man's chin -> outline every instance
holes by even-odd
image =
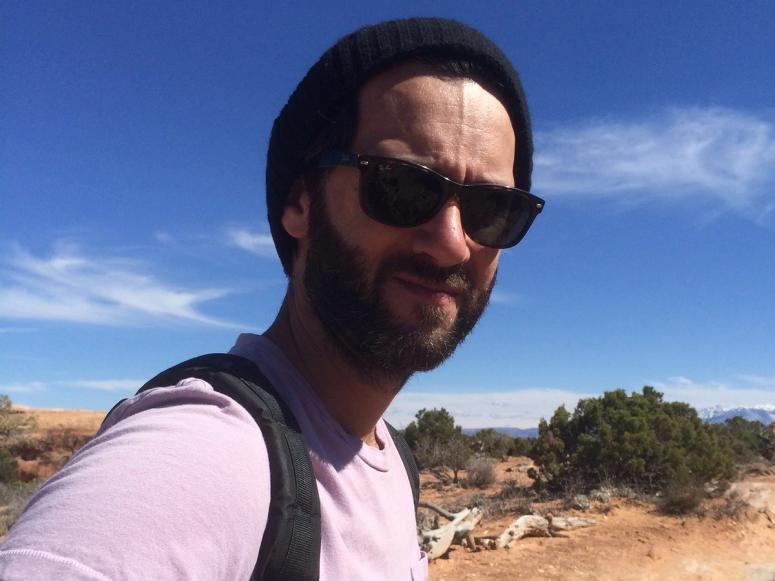
[[[458,307],[454,304],[442,306],[437,306],[420,303],[411,306],[405,303],[400,305],[392,304],[388,301],[383,301],[383,305],[387,303],[387,311],[391,313],[397,326],[405,328],[408,332],[415,331],[421,331],[434,334],[451,332],[458,318]]]

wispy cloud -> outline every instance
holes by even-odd
[[[274,242],[271,235],[262,233],[254,232],[244,228],[232,228],[227,231],[227,237],[229,245],[234,246],[260,256],[275,257],[275,252]]]
[[[174,244],[176,240],[169,232],[165,231],[158,231],[154,233],[154,239],[159,243],[165,245],[169,245]]]
[[[419,409],[446,408],[454,417],[457,423],[466,428],[478,428],[491,426],[528,428],[537,426],[542,417],[549,418],[559,406],[564,404],[570,410],[574,409],[578,399],[595,395],[550,388],[527,388],[500,392],[489,392],[477,391],[461,393],[402,391],[396,398],[386,414],[389,421],[397,426],[404,426],[412,420]]]
[[[107,391],[135,391],[145,384],[146,380],[136,379],[105,379],[101,380],[64,380],[56,381],[54,385],[59,386]]]
[[[536,135],[535,188],[550,195],[608,196],[631,200],[646,195],[650,197],[679,198],[699,195],[717,199],[725,207],[762,219],[775,215],[775,126],[770,119],[727,108],[688,108],[669,110],[657,115],[636,120],[604,118],[554,128]]]
[[[697,381],[683,376],[671,377],[664,381],[651,382],[656,388],[664,393],[665,399],[673,401],[685,401],[697,408],[713,407],[718,405],[724,407],[748,407],[775,404],[775,377],[764,377],[748,375],[739,375],[730,380]]]
[[[60,243],[49,257],[38,257],[17,246],[12,248],[0,270],[0,319],[64,321],[108,325],[141,324],[165,322],[188,322],[218,326],[234,326],[229,323],[204,314],[200,309],[200,304],[225,296],[229,292],[223,289],[209,288],[197,290],[183,290],[158,280],[153,275],[142,272],[144,265],[136,261],[118,258],[95,258],[86,256],[76,246]]]
[[[31,332],[35,330],[35,329],[28,327],[0,327],[0,334],[23,333]]]
[[[520,300],[520,295],[511,291],[495,289],[491,294],[490,299],[491,304],[506,306],[517,304]]]
[[[73,380],[59,380],[47,382],[39,381],[18,382],[6,384],[0,384],[0,393],[28,393],[46,391],[53,389],[81,389],[105,391],[113,391],[130,393],[134,392],[144,384],[146,380],[136,379],[107,379],[93,380],[75,379]]]
[[[603,391],[609,391],[617,388],[611,387],[596,393],[582,393],[564,389],[548,388],[528,388],[494,392],[475,390],[464,392],[407,391],[399,393],[385,416],[396,426],[404,426],[412,420],[419,409],[446,408],[454,417],[457,423],[466,428],[499,427],[536,427],[541,418],[550,418],[556,409],[563,404],[571,412],[581,398],[600,397]],[[640,385],[625,386],[626,391],[640,391],[644,384],[652,385],[662,392],[666,401],[680,401],[688,403],[698,409],[717,406],[728,407],[749,407],[775,404],[775,377],[739,375],[730,380],[698,382],[685,377],[673,377],[660,381],[647,381]]]
[[[19,382],[7,384],[0,384],[0,394],[15,393],[30,393],[44,391],[46,390],[46,384],[42,382]]]

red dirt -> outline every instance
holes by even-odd
[[[514,580],[629,580],[648,581],[679,580],[728,581],[732,580],[775,581],[775,506],[771,505],[768,512],[760,512],[759,507],[739,505],[735,511],[725,509],[729,504],[722,498],[705,504],[706,516],[673,517],[660,514],[652,503],[622,499],[614,499],[607,504],[595,503],[589,511],[562,510],[560,503],[533,504],[534,510],[550,510],[556,516],[578,516],[595,520],[596,526],[574,530],[553,538],[525,538],[515,542],[511,549],[471,551],[455,544],[446,557],[430,563],[431,581]],[[423,499],[442,506],[462,507],[475,491],[449,486],[434,490],[434,477],[424,474]],[[487,496],[494,496],[506,480],[514,479],[521,484],[529,483],[526,473],[530,460],[518,458],[498,464],[498,483],[480,491]],[[476,535],[498,535],[517,517],[516,513],[496,518],[484,518],[475,531]],[[775,499],[775,475],[749,477],[739,486],[743,492],[769,490],[771,499]],[[758,494],[752,503],[761,502],[762,494]]]

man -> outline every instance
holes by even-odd
[[[501,250],[518,243],[543,205],[529,193],[532,149],[529,121],[520,82],[505,56],[481,34],[459,23],[434,18],[386,22],[357,31],[330,48],[304,78],[275,122],[268,152],[267,199],[270,227],[290,285],[277,318],[263,336],[242,334],[230,353],[252,360],[273,384],[298,421],[314,469],[321,510],[320,578],[325,579],[427,579],[427,561],[417,546],[412,495],[402,461],[381,416],[412,373],[431,369],[446,359],[474,326],[488,302]],[[245,409],[200,379],[188,378],[171,387],[152,389],[123,402],[109,416],[97,436],[33,499],[0,551],[0,576],[4,579],[249,579],[267,522],[270,488],[265,438]]]

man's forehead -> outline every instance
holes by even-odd
[[[386,71],[365,84],[359,94],[359,110],[357,127],[352,147],[357,153],[398,157],[433,168],[454,180],[514,185],[513,166],[516,140],[509,114],[504,104],[486,88],[470,78],[437,74],[427,65],[412,63]]]
[[[477,75],[460,73],[454,74],[444,71],[438,66],[420,61],[408,61],[392,67],[375,75],[361,86],[358,93],[360,101],[366,92],[372,96],[392,91],[400,96],[402,87],[411,86],[412,81],[422,78],[427,78],[438,80],[440,85],[446,83],[459,85],[465,83],[475,83],[494,95],[503,103],[503,100],[491,84]]]
[[[442,71],[432,65],[421,62],[407,62],[393,67],[380,73],[364,83],[358,92],[359,125],[371,122],[378,122],[387,116],[405,123],[427,123],[429,115],[438,118],[440,109],[448,115],[441,117],[452,123],[465,123],[465,108],[473,102],[477,105],[508,112],[505,104],[497,92],[493,91],[488,83],[475,79],[468,75],[452,75]]]

